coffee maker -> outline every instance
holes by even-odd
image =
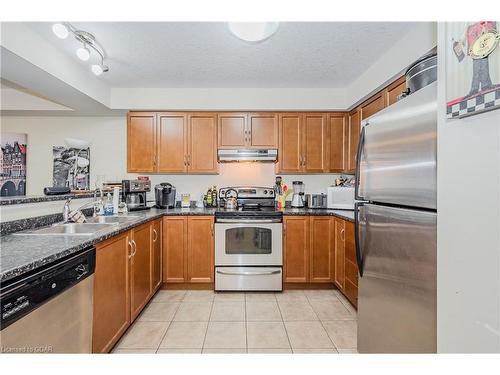
[[[172,184],[168,183],[161,183],[155,186],[155,199],[156,203],[155,208],[174,208],[176,201],[176,188]]]
[[[293,181],[293,194],[292,199],[291,206],[297,208],[301,208],[305,206],[305,196],[304,198],[305,187],[304,183],[301,181]]]
[[[126,203],[128,211],[135,211],[151,209],[147,205],[146,197],[146,193],[151,190],[151,182],[148,180],[122,180],[122,191],[123,201]]]

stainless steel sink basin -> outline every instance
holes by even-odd
[[[132,221],[138,218],[138,216],[97,216],[95,217],[91,217],[86,219],[87,224],[88,223],[115,223],[117,224]]]
[[[22,232],[14,234],[21,235],[91,235],[103,230],[113,227],[117,223],[67,223],[63,224],[60,224],[36,230]]]

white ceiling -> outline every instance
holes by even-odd
[[[228,30],[226,23],[181,23],[167,22],[155,23],[107,22],[99,23],[73,22],[74,26],[93,33],[108,53],[110,71],[98,78],[111,87],[124,88],[143,87],[185,88],[194,87],[233,87],[316,88],[320,87],[341,88],[347,86],[362,74],[388,49],[404,36],[416,24],[412,23],[380,22],[282,23],[276,34],[262,43],[250,44],[237,39]],[[91,65],[87,62],[81,62],[75,57],[76,40],[59,40],[51,31],[51,23],[27,23],[30,27],[52,44],[70,55],[86,69]]]

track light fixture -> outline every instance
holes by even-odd
[[[76,54],[79,59],[83,61],[88,61],[92,56],[92,50],[97,54],[100,61],[99,63],[95,63],[91,65],[91,71],[98,76],[109,71],[109,67],[104,64],[105,52],[103,48],[92,34],[83,30],[76,29],[74,26],[67,22],[63,22],[59,23],[52,24],[52,30],[55,35],[61,39],[66,39],[71,33],[77,41],[81,43],[81,46],[76,50]]]

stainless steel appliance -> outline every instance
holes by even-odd
[[[236,150],[224,149],[218,149],[218,162],[238,162],[242,161],[249,162],[247,161],[262,162],[277,162],[278,153],[277,149],[240,149]]]
[[[93,275],[95,268],[95,248],[90,248],[40,269],[36,269],[30,273],[3,283],[0,290],[1,318],[1,338],[2,352],[7,353],[91,353],[92,345],[93,291]]]
[[[282,213],[275,210],[274,191],[272,187],[233,187],[219,189],[219,199],[222,205],[225,206],[226,193],[233,190],[237,192],[238,209],[219,208],[215,214],[215,290],[220,291],[226,290],[267,291],[282,291],[282,269],[283,263],[282,240]]]
[[[292,186],[293,184],[293,193],[291,205],[292,207],[299,208],[304,207],[305,203],[305,196],[304,198],[305,187],[304,183],[301,181],[293,181]]]
[[[328,202],[326,206],[330,209],[344,209],[353,210],[355,203],[354,190],[354,186],[331,186],[327,188]]]
[[[176,201],[176,188],[172,184],[168,183],[161,183],[155,186],[155,200],[157,208],[174,208]]]
[[[358,351],[362,353],[436,353],[436,156],[437,89],[435,81],[366,120],[363,124],[358,151],[356,179],[356,199],[367,201],[356,204],[356,252],[360,274],[358,304]]]
[[[122,189],[123,199],[126,204],[129,211],[133,211],[146,210],[151,208],[147,206],[146,193],[151,190],[151,181],[147,180],[122,180]]]
[[[307,194],[306,197],[306,203],[308,208],[316,209],[327,208],[327,195],[325,194]]]

